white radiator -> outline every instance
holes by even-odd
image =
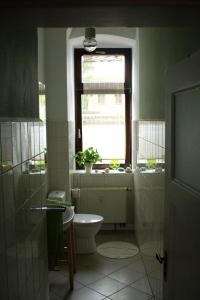
[[[104,223],[126,223],[127,207],[127,193],[129,189],[126,187],[90,187],[86,188],[80,188],[80,198],[77,202],[77,213],[85,213],[96,214],[100,215],[104,217]]]

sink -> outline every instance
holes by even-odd
[[[74,215],[75,214],[74,211],[74,206],[69,206],[71,207],[66,207],[66,209],[64,213],[63,214],[63,229],[65,232],[66,228],[67,230],[68,228],[73,221]]]

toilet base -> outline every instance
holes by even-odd
[[[91,254],[96,252],[97,251],[96,247],[96,243],[94,237],[86,238],[82,238],[76,237],[76,250],[77,254]]]

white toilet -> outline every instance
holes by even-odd
[[[98,232],[103,222],[103,217],[98,215],[88,214],[75,214],[73,222],[74,224],[75,233],[76,241],[76,252],[79,254],[93,253],[96,252],[96,247],[95,236]],[[64,191],[53,191],[49,193],[48,198],[51,199],[57,199],[62,201],[66,201],[66,195]],[[65,213],[63,213],[63,225],[65,221]]]
[[[75,214],[74,221],[75,234],[76,238],[77,246],[77,253],[81,254],[92,253],[96,252],[96,247],[95,236],[100,229],[101,226],[103,222],[103,217],[98,215],[88,214]]]

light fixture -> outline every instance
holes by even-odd
[[[83,42],[83,45],[84,49],[88,52],[92,52],[96,49],[97,45],[97,42],[95,38],[95,28],[85,28],[85,38]]]

